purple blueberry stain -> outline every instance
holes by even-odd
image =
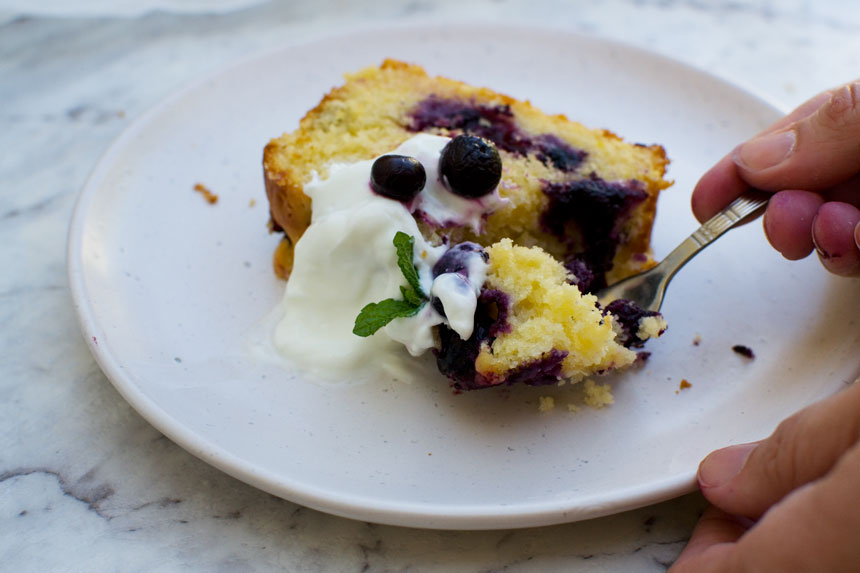
[[[620,224],[633,207],[646,199],[647,195],[639,182],[607,182],[592,174],[590,178],[572,181],[545,183],[543,190],[549,200],[547,207],[539,220],[543,229],[574,248],[572,237],[579,237],[584,248],[577,256],[580,262],[585,264],[593,275],[589,290],[601,289],[606,283],[605,274],[612,268],[614,256],[621,238],[619,232]]]
[[[576,257],[572,257],[563,264],[570,275],[568,282],[575,285],[583,293],[590,292],[591,284],[594,282],[595,276],[588,264],[582,258]]]
[[[538,386],[556,384],[562,377],[563,362],[569,352],[554,349],[537,359],[525,363],[508,373],[500,383],[511,385],[521,383],[533,386]]]
[[[556,136],[551,134],[538,136],[535,140],[538,151],[537,158],[544,164],[551,163],[556,168],[564,172],[572,172],[576,170],[586,158],[587,154],[584,150],[575,149],[565,142]]]
[[[439,327],[440,347],[435,352],[438,367],[441,373],[450,379],[454,388],[458,390],[470,390],[497,384],[476,373],[475,363],[482,344],[486,341],[491,342],[500,333],[510,331],[510,326],[507,321],[510,303],[509,295],[494,289],[485,289],[479,296],[475,316],[475,324],[472,336],[468,340],[464,340],[455,332],[443,324]]]
[[[651,355],[651,352],[647,351],[640,351],[636,353],[636,357],[634,361],[634,366],[643,366],[647,362]]]
[[[628,348],[638,348],[644,346],[645,340],[638,338],[639,324],[641,319],[654,316],[659,316],[659,312],[644,310],[632,301],[625,299],[618,299],[608,304],[604,309],[604,314],[612,314],[616,322],[621,328],[621,332],[617,337],[620,344]]]
[[[418,104],[411,113],[412,123],[407,127],[413,131],[418,132],[436,128],[479,136],[494,142],[497,147],[518,155],[525,155],[531,147],[530,142],[522,137],[520,130],[515,126],[514,115],[509,105],[487,106],[459,100],[442,98],[433,95]]]
[[[482,381],[475,368],[475,362],[479,354],[482,342],[489,338],[487,325],[477,320],[471,337],[467,340],[462,340],[456,332],[444,325],[439,327],[440,348],[434,351],[436,355],[437,365],[440,372],[451,380],[451,385],[458,390],[468,390],[480,388],[486,386]]]
[[[419,103],[411,112],[411,122],[405,127],[415,133],[435,129],[443,129],[453,132],[478,136],[492,141],[498,148],[519,156],[526,156],[531,152],[544,164],[551,164],[556,168],[565,172],[575,171],[588,155],[584,150],[576,149],[552,134],[545,134],[533,136],[524,132],[516,125],[515,116],[509,105],[486,106],[469,101],[444,98],[433,95]]]

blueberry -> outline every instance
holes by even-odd
[[[606,306],[603,314],[610,313],[614,316],[616,322],[621,328],[618,338],[619,343],[628,348],[638,348],[644,346],[645,340],[638,338],[639,323],[642,318],[656,316],[660,316],[659,312],[644,310],[635,303],[626,299],[617,299]]]
[[[489,259],[489,256],[480,245],[470,242],[464,242],[454,246],[442,255],[433,267],[432,272],[434,278],[445,273],[458,273],[468,277],[469,260],[475,256],[480,256],[486,263]]]
[[[594,273],[591,269],[586,261],[579,257],[573,257],[563,264],[572,277],[571,283],[577,286],[582,293],[591,292],[590,289],[596,278]]]
[[[500,182],[502,171],[502,165],[500,156],[494,144],[484,138],[468,135],[459,135],[453,139],[443,148],[439,163],[440,175],[451,192],[462,197],[473,198],[478,198],[492,192]]]
[[[433,297],[431,303],[432,306],[442,317],[447,318],[447,315],[445,311],[441,300],[437,297]]]
[[[373,191],[382,196],[402,202],[410,202],[423,189],[426,182],[426,173],[422,164],[416,158],[399,155],[385,155],[378,158],[372,165],[370,184]]]

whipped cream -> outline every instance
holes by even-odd
[[[310,370],[329,373],[355,372],[386,361],[406,348],[414,357],[435,346],[434,327],[446,323],[465,340],[471,336],[478,296],[485,279],[487,264],[478,252],[468,258],[465,273],[446,272],[434,277],[432,268],[447,250],[446,246],[434,247],[423,239],[412,212],[430,222],[457,224],[479,230],[486,214],[504,204],[497,191],[479,200],[464,199],[449,192],[439,180],[438,169],[439,154],[450,138],[419,133],[391,152],[417,158],[425,167],[428,181],[420,194],[407,205],[375,194],[369,186],[370,173],[374,160],[331,165],[327,179],[314,178],[303,190],[313,201],[312,223],[295,246],[294,264],[281,305],[282,317],[274,331],[274,344],[278,351],[296,363]],[[406,282],[397,264],[393,238],[399,230],[414,238],[413,258],[423,292],[439,299],[445,312],[444,316],[428,301],[415,316],[395,319],[375,334],[365,338],[352,334],[355,318],[366,304],[389,298],[402,299],[400,289]]]

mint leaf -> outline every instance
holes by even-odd
[[[370,336],[396,318],[414,316],[428,300],[421,287],[418,272],[413,262],[414,250],[414,237],[399,231],[395,235],[393,241],[397,254],[397,263],[409,286],[400,286],[400,290],[404,300],[385,299],[377,303],[370,303],[363,307],[355,321],[353,333],[362,337]]]
[[[413,288],[408,288],[401,285],[400,289],[403,296],[405,300],[415,305],[419,305],[419,306],[425,302],[425,300],[421,295],[417,294]]]
[[[361,310],[355,321],[353,333],[362,337],[366,337],[371,335],[394,319],[400,317],[406,317],[415,315],[421,307],[421,304],[415,304],[407,300],[384,299],[378,303],[370,303]]]
[[[398,231],[394,237],[393,242],[397,252],[397,264],[409,284],[419,297],[426,297],[421,287],[418,273],[413,261],[414,251],[414,238],[408,234]]]

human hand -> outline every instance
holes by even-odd
[[[815,249],[823,265],[831,272],[845,276],[860,276],[860,80],[817,95],[752,139],[734,149],[700,179],[692,194],[692,208],[699,221],[705,221],[745,191],[752,188],[775,192],[767,208],[764,219],[765,232],[772,246],[790,260],[803,259]]]
[[[857,500],[860,486],[860,385],[859,381],[840,393],[803,410],[782,422],[772,435],[761,442],[728,447],[711,453],[699,466],[698,479],[701,491],[712,504],[701,517],[687,546],[672,567],[670,573],[696,572],[789,571],[857,571],[860,567],[860,506]]]

